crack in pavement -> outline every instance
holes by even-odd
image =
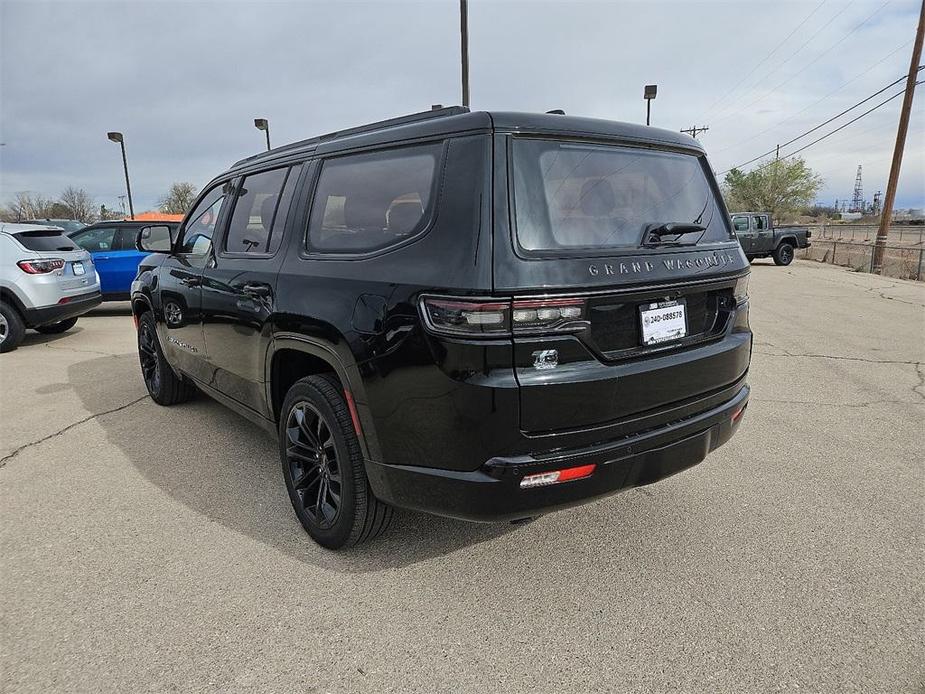
[[[774,353],[761,350],[755,350],[756,354],[775,357],[810,358],[833,359],[833,360],[852,361],[867,363],[886,364],[912,365],[918,368],[922,366],[922,362],[907,360],[884,360],[861,357],[856,357],[833,355],[809,353],[803,354],[792,353],[782,348],[766,343],[770,346],[783,352],[782,354]]]
[[[912,392],[920,396],[925,402],[925,371],[922,364],[916,364],[916,372],[920,382],[912,387]]]
[[[61,429],[45,436],[37,440],[21,445],[7,455],[0,459],[0,468],[5,467],[8,461],[17,456],[19,453],[28,448],[42,443],[48,440],[59,436],[80,425],[99,417],[124,410],[150,397],[147,394],[134,400],[122,405],[105,411],[92,414]]]
[[[870,407],[875,405],[888,404],[919,406],[925,405],[925,402],[914,402],[905,400],[893,399],[889,399],[873,400],[860,403],[836,403],[820,401],[804,401],[780,399],[769,399],[752,397],[749,402],[756,403],[762,403],[815,406],[853,409]]]
[[[120,353],[106,352],[94,350],[81,349],[72,347],[56,346],[49,344],[44,344],[43,347],[59,351],[67,351],[77,353],[93,354],[110,357],[131,355],[133,352],[122,352]]]

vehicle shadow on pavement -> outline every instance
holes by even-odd
[[[128,407],[113,411],[112,400],[100,383],[142,383],[134,353],[80,362],[69,367],[69,381],[88,412],[111,412],[95,418],[109,439],[144,477],[177,502],[231,530],[271,546],[296,559],[331,570],[358,573],[402,567],[459,550],[518,530],[520,526],[508,524],[475,524],[405,511],[398,512],[390,530],[379,538],[353,549],[336,553],[317,546],[302,529],[291,508],[279,464],[275,437],[204,395],[182,405],[161,408],[147,397]]]
[[[52,334],[45,334],[30,330],[25,333],[23,340],[18,347],[20,348],[55,342],[59,340],[71,338],[83,330],[78,324],[64,333]]]

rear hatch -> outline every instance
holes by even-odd
[[[21,256],[17,260],[22,268],[22,263],[32,263],[27,266],[36,271],[34,274],[54,276],[60,289],[64,291],[84,289],[96,283],[96,275],[90,253],[76,245],[61,229],[38,228],[33,230],[12,232],[12,236],[23,249]],[[27,273],[32,274],[27,269],[23,268]],[[46,268],[53,268],[50,272]]]
[[[663,149],[649,145],[606,144],[515,136],[508,141],[509,207],[503,223],[496,222],[495,293],[511,294],[515,369],[520,391],[522,431],[537,435],[606,426],[656,425],[709,400],[741,381],[749,365],[750,345],[744,296],[748,265],[731,230],[713,176],[701,152]]]

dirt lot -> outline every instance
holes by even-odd
[[[473,525],[406,513],[384,538],[346,553],[333,554],[311,544],[294,518],[282,482],[273,441],[260,430],[205,397],[183,406],[161,409],[146,397],[137,365],[131,318],[117,305],[81,319],[73,332],[53,337],[31,334],[19,351],[0,357],[0,489],[2,560],[0,690],[11,692],[90,691],[469,692],[708,691],[921,692],[925,676],[925,478],[925,286],[799,261],[784,269],[763,261],[752,266],[752,322],[756,340],[752,372],[753,398],[738,436],[696,468],[655,485],[522,525]]]

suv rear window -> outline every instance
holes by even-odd
[[[361,253],[379,250],[406,240],[422,230],[428,220],[436,169],[443,144],[432,144],[386,151],[345,156],[329,159],[324,162],[314,197],[309,225],[309,242],[312,250],[346,253]]]
[[[79,250],[78,246],[73,243],[62,231],[40,230],[32,231],[19,232],[14,235],[15,239],[25,248],[32,251],[70,251]]]
[[[671,222],[698,223],[708,228],[700,242],[729,240],[729,232],[717,208],[715,195],[699,158],[693,155],[639,148],[520,138],[515,138],[513,144],[513,167],[516,234],[520,246],[527,251],[555,252],[639,247],[647,228]]]

